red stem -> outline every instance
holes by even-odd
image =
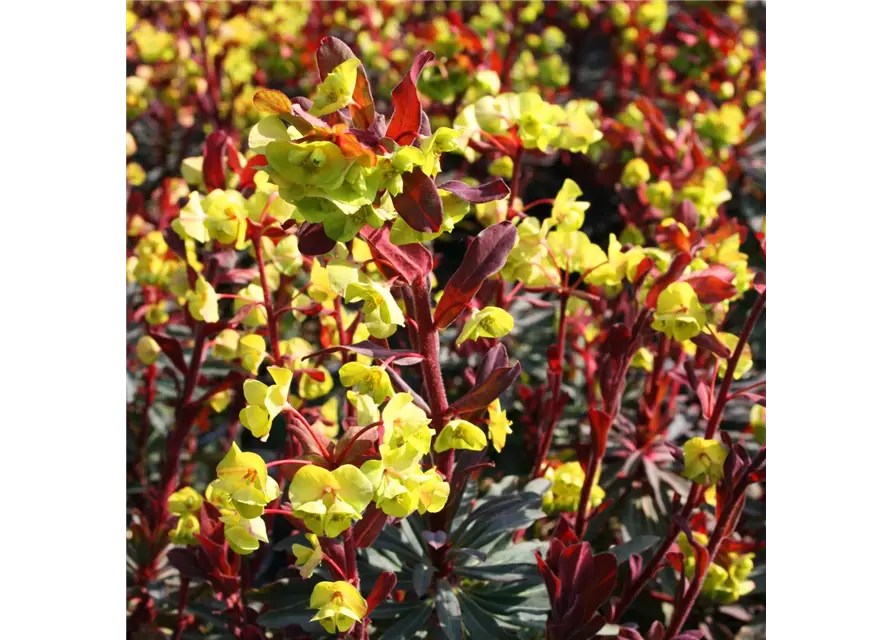
[[[551,391],[551,413],[548,426],[545,435],[539,444],[537,454],[533,468],[533,479],[541,476],[543,471],[542,467],[550,448],[556,426],[560,415],[559,404],[559,397],[564,371],[565,349],[567,326],[566,310],[567,306],[567,297],[562,293],[560,297],[559,314],[559,326],[557,348],[558,348],[559,368],[554,376]]]
[[[639,577],[626,588],[615,610],[611,622],[620,621],[621,616],[633,601],[656,574],[662,564],[667,553],[674,542],[680,530],[678,521],[687,521],[695,506],[699,501],[701,490],[700,485],[693,485],[678,519],[671,519],[670,528],[664,540],[649,562],[643,569]]]
[[[359,579],[356,558],[356,547],[353,538],[352,527],[344,531],[342,535],[344,548],[345,560],[345,573],[349,581],[358,587]]]
[[[182,573],[178,597],[178,608],[174,635],[173,636],[173,640],[180,640],[185,629],[186,625],[186,620],[184,617],[185,608],[187,603],[188,595],[189,579],[182,576]]]
[[[513,218],[517,213],[514,208],[514,202],[516,198],[520,198],[520,188],[521,168],[524,152],[523,147],[518,140],[518,148],[513,159],[513,171],[511,183],[511,190],[509,204],[508,219]]]
[[[281,364],[281,355],[278,331],[278,318],[275,312],[273,305],[264,265],[261,241],[261,233],[259,227],[252,234],[251,239],[254,247],[259,273],[260,284],[263,292],[264,304],[268,319],[269,333],[273,350],[274,360],[276,365]]]
[[[613,424],[620,407],[623,392],[626,385],[625,381],[633,354],[637,348],[638,342],[648,317],[648,309],[643,309],[639,314],[631,332],[630,342],[625,355],[622,360],[617,376],[616,390],[612,398],[603,398],[603,405],[604,411],[609,417],[607,429]],[[593,428],[590,446],[591,450],[584,476],[584,483],[581,489],[580,500],[575,525],[575,531],[578,536],[582,537],[588,517],[589,500],[596,476],[600,471],[602,459],[605,453],[597,443],[595,439],[595,432]]]
[[[733,379],[733,374],[749,338],[755,326],[756,322],[766,303],[766,290],[764,289],[755,302],[740,336],[734,352],[727,365],[726,372],[715,403],[713,412],[710,417],[705,433],[705,439],[712,439],[716,433],[727,401],[731,383]]]
[[[328,566],[334,577],[343,581],[348,581],[348,576],[344,572],[332,558],[326,554],[323,554],[322,559],[326,564]]]
[[[155,398],[156,389],[157,365],[153,363],[147,367],[145,378],[145,402],[143,408],[142,423],[139,431],[136,458],[134,465],[137,477],[142,485],[147,485],[147,478],[144,464],[145,450],[151,428],[149,417],[149,412]]]

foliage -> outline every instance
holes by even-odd
[[[128,632],[132,637],[347,638],[648,638],[753,637],[765,633],[765,232],[764,204],[765,61],[761,5],[710,2],[675,4],[652,2],[384,2],[130,3],[127,12]]]

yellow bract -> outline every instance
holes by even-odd
[[[669,337],[681,342],[693,338],[701,333],[706,324],[706,314],[690,284],[683,282],[674,282],[661,292],[658,298],[652,328],[663,332]]]
[[[514,423],[507,419],[506,412],[501,409],[500,401],[498,398],[488,405],[488,432],[493,445],[497,452],[501,452],[505,445],[507,435],[512,433],[510,426]]]
[[[498,307],[489,306],[473,312],[456,341],[457,347],[467,340],[476,340],[481,337],[492,338],[500,338],[508,334],[514,328],[514,319],[508,312]]]
[[[138,342],[136,347],[137,357],[143,364],[148,365],[154,364],[157,360],[161,352],[161,348],[155,339],[150,336],[142,336]]]
[[[310,620],[319,622],[329,634],[345,633],[353,627],[354,623],[363,619],[367,611],[367,605],[366,601],[352,584],[344,581],[320,582],[314,588],[310,598],[309,607],[320,611]]]
[[[434,445],[435,452],[440,453],[452,449],[463,449],[479,451],[486,447],[487,439],[483,431],[472,423],[461,419],[455,419],[448,422],[437,436]]]
[[[313,465],[304,466],[295,474],[289,489],[289,496],[295,516],[302,519],[309,530],[318,535],[329,537],[336,537],[349,527],[352,520],[359,520],[364,509],[372,499],[373,488],[370,482],[357,467],[349,465],[343,465],[332,471]]]
[[[684,469],[682,475],[698,484],[713,485],[723,477],[723,466],[728,455],[728,450],[721,442],[694,436],[683,445],[684,461]]]
[[[560,511],[565,512],[575,512],[579,509],[580,497],[585,479],[585,473],[581,465],[577,460],[560,465],[556,468],[548,468],[544,476],[554,483],[544,496],[543,508],[548,512]],[[599,505],[605,497],[605,491],[597,484],[599,478],[596,477],[592,486],[589,501],[590,508]]]

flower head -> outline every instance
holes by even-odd
[[[465,449],[479,451],[486,447],[487,439],[483,431],[472,423],[461,419],[455,419],[448,422],[437,436],[434,445],[435,452],[439,453],[452,449]]]
[[[510,426],[514,423],[507,419],[506,412],[501,409],[500,401],[498,398],[488,405],[488,432],[493,445],[497,452],[501,452],[505,445],[507,435],[512,433]]]
[[[269,435],[273,420],[285,407],[288,403],[289,390],[292,379],[292,371],[282,367],[270,366],[267,370],[273,378],[275,384],[270,386],[253,379],[246,380],[243,384],[243,391],[248,405],[240,411],[239,417],[241,424],[262,441],[266,441]]]
[[[689,439],[683,446],[684,460],[684,470],[682,475],[698,484],[713,485],[723,477],[723,467],[729,450],[719,441],[697,437]]]
[[[161,352],[161,348],[155,339],[147,335],[143,335],[137,343],[136,350],[138,359],[145,365],[150,365],[156,362]]]
[[[499,338],[508,334],[514,328],[514,318],[506,311],[498,307],[489,306],[473,312],[456,341],[457,346],[468,340],[475,340],[481,337],[494,338]]]
[[[313,465],[304,466],[295,474],[289,489],[289,496],[295,516],[301,518],[310,531],[318,535],[336,537],[349,527],[352,520],[360,520],[362,512],[371,500],[373,493],[372,485],[366,477],[356,466],[343,465],[332,471]]]
[[[339,377],[342,385],[346,387],[355,387],[358,394],[370,394],[376,404],[382,403],[385,399],[395,394],[390,377],[384,367],[378,366],[369,366],[356,362],[350,362],[343,365],[339,371]]]
[[[318,613],[310,620],[318,621],[329,634],[344,633],[350,630],[356,622],[361,621],[367,612],[367,603],[354,586],[344,580],[334,582],[320,582],[314,587],[309,604],[311,608],[318,609]]]
[[[701,305],[693,288],[687,282],[674,282],[661,292],[658,298],[652,328],[663,332],[669,337],[681,341],[693,338],[702,331],[706,323],[706,313]]]

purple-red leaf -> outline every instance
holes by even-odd
[[[661,292],[674,282],[680,278],[685,268],[691,263],[692,259],[691,253],[686,252],[678,254],[669,266],[667,273],[656,279],[646,299],[646,307],[653,310],[656,306],[657,300]]]
[[[686,198],[677,209],[676,219],[683,224],[690,230],[697,229],[699,219],[699,215],[693,203]]]
[[[728,359],[732,354],[728,347],[717,338],[716,335],[708,331],[700,333],[692,339],[692,342],[698,346],[712,353],[721,358]]]
[[[397,576],[392,572],[383,572],[379,577],[366,599],[367,603],[367,616],[388,597],[393,590],[397,583]]]
[[[207,573],[200,565],[194,551],[184,548],[176,548],[169,551],[166,555],[167,560],[180,572],[183,577],[200,580],[206,579]]]
[[[149,330],[148,334],[152,337],[178,370],[185,376],[188,370],[179,341],[171,337],[161,333]]]
[[[372,126],[375,120],[375,115],[374,102],[365,70],[362,63],[358,66],[357,73],[357,79],[352,97],[353,101],[349,106],[350,113],[353,126],[364,130]]]
[[[475,385],[469,392],[450,406],[446,412],[450,415],[458,415],[486,408],[490,403],[497,398],[512,385],[520,374],[521,368],[520,362],[511,367],[501,367],[494,370],[489,377]]]
[[[305,457],[315,462],[322,462],[326,460],[328,456],[328,448],[331,442],[326,436],[316,432],[311,432],[311,427],[305,425],[290,414],[288,414],[286,418],[290,433],[292,433],[300,443]]]
[[[353,537],[357,548],[366,548],[371,546],[382,530],[387,521],[388,516],[374,505],[370,505],[365,511],[361,520],[354,525],[353,530]]]
[[[394,112],[385,135],[399,144],[411,144],[419,132],[422,119],[422,110],[416,88],[418,77],[422,69],[436,57],[432,51],[424,51],[418,55],[409,72],[393,90],[392,95],[394,106]]]
[[[484,203],[496,200],[500,200],[509,195],[510,189],[501,178],[497,178],[489,182],[475,186],[471,186],[457,180],[446,181],[438,187],[447,191],[466,201],[477,204]]]
[[[702,409],[702,415],[704,419],[709,419],[713,412],[714,406],[714,397],[706,383],[700,380],[697,384],[695,391]]]
[[[507,257],[517,241],[517,230],[510,222],[504,221],[482,230],[472,242],[459,267],[448,282],[435,311],[434,320],[437,327],[443,329],[450,325],[468,305],[485,280],[498,272],[505,264]]]
[[[369,453],[375,454],[373,447],[377,444],[379,432],[377,428],[366,428],[366,426],[353,426],[346,429],[344,433],[338,440],[334,453],[337,461],[341,464],[352,464],[360,466]]]
[[[336,242],[327,236],[322,223],[308,223],[304,222],[298,232],[298,238],[299,250],[301,254],[311,256],[322,255],[332,250],[335,246]]]
[[[535,551],[535,556],[537,563],[537,568],[546,586],[550,601],[554,606],[560,596],[560,590],[561,584],[551,569],[547,566],[539,552]]]
[[[592,558],[592,567],[594,571],[594,575],[591,580],[587,580],[584,584],[584,596],[585,609],[593,612],[611,596],[617,581],[617,559],[610,553],[599,553]]]
[[[225,131],[216,130],[207,137],[204,145],[202,170],[204,182],[209,192],[215,189],[226,189],[225,163],[227,152],[228,135]]]
[[[433,269],[433,259],[430,252],[422,245],[418,243],[400,246],[393,245],[389,240],[390,232],[388,226],[373,231],[364,237],[368,244],[377,268],[389,279],[399,276],[408,284],[426,276]]]
[[[408,366],[417,364],[423,360],[424,356],[415,352],[403,349],[389,349],[368,340],[364,340],[355,344],[347,345],[337,345],[311,353],[303,357],[302,360],[317,359],[324,355],[338,351],[348,351],[383,361],[390,358],[394,358],[390,363],[399,366]]]
[[[393,204],[397,212],[410,227],[419,232],[434,232],[439,231],[443,220],[443,204],[434,181],[422,171],[421,167],[417,167],[411,172],[403,174],[403,189],[401,193],[393,197]]]
[[[733,282],[735,275],[732,271],[723,265],[713,265],[707,269],[694,273],[685,280],[694,290],[702,304],[714,304],[734,297],[739,292]]]
[[[324,81],[326,77],[339,65],[348,60],[356,57],[348,45],[338,38],[327,36],[322,38],[316,52],[316,57],[320,82]]]
[[[488,378],[496,368],[505,367],[509,367],[509,362],[506,347],[501,343],[499,343],[487,351],[477,369],[475,375],[475,380],[484,380]]]

